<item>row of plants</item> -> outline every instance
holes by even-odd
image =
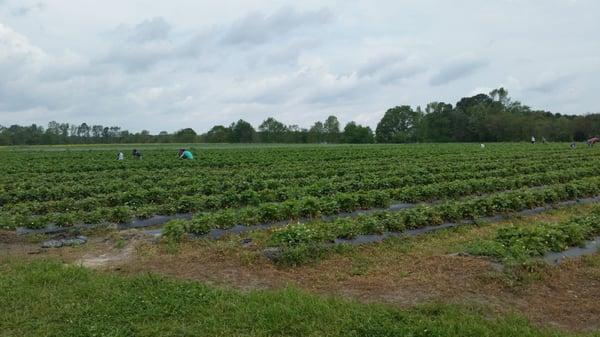
[[[490,257],[506,263],[522,262],[534,257],[542,256],[550,252],[562,252],[571,247],[579,246],[587,240],[592,239],[600,235],[600,208],[596,207],[590,214],[583,216],[577,216],[562,222],[539,222],[531,225],[519,226],[513,225],[498,229],[492,238],[478,240],[470,244],[466,251],[471,254]]]
[[[441,224],[445,222],[455,222],[460,220],[473,219],[534,208],[544,205],[585,196],[599,195],[600,191],[600,178],[590,178],[575,182],[537,189],[528,189],[495,194],[483,197],[476,197],[458,201],[449,201],[438,205],[428,206],[421,206],[394,213],[385,211],[355,218],[345,218],[327,222],[323,221],[315,221],[304,224],[292,224],[273,231],[267,239],[268,246],[280,249],[279,262],[290,264],[303,263],[329,247],[338,239],[354,239],[357,235],[376,234],[381,234],[385,232],[401,232],[406,230]],[[590,231],[584,230],[585,236],[593,235]],[[577,242],[565,240],[569,245]],[[191,222],[186,222],[187,226],[192,226]]]
[[[247,165],[240,165],[241,160],[235,165],[228,166],[224,165],[213,168],[201,166],[208,159],[203,157],[201,161],[197,161],[190,165],[175,161],[170,157],[160,156],[157,160],[133,161],[126,163],[115,163],[113,156],[104,152],[100,154],[90,151],[90,155],[101,155],[105,165],[104,169],[87,171],[83,170],[89,160],[87,152],[79,158],[69,154],[68,158],[62,156],[54,160],[39,158],[35,160],[27,160],[20,158],[13,161],[7,160],[0,165],[4,173],[4,179],[0,178],[1,184],[7,188],[12,184],[18,184],[30,181],[35,184],[41,181],[61,182],[62,176],[71,177],[71,181],[87,181],[96,176],[113,179],[119,178],[131,180],[151,170],[155,176],[165,175],[162,177],[184,175],[192,170],[195,175],[202,176],[206,171],[206,178],[223,172],[227,175],[242,174],[240,175],[259,174],[258,179],[269,179],[269,174],[284,174],[280,178],[301,177],[310,174],[319,174],[330,169],[332,174],[340,175],[349,170],[353,164],[356,169],[364,166],[365,172],[370,171],[379,166],[398,165],[408,170],[412,167],[419,167],[426,171],[436,167],[460,170],[470,168],[463,165],[476,165],[489,164],[481,166],[473,166],[472,169],[485,170],[501,162],[512,162],[516,163],[522,159],[532,162],[547,159],[565,161],[571,159],[591,157],[596,153],[558,152],[547,151],[536,153],[511,152],[505,151],[487,156],[478,155],[474,158],[472,152],[448,157],[438,154],[432,162],[426,153],[415,153],[408,158],[400,156],[386,157],[381,149],[373,150],[373,156],[363,160],[350,155],[344,160],[326,161],[321,158],[317,164],[320,170],[314,170],[307,155],[314,151],[306,151],[298,156],[293,162],[283,162],[276,155],[269,156],[270,167]],[[14,172],[13,168],[23,165],[30,165],[40,168],[40,173],[36,176],[22,167]],[[324,151],[328,156],[336,152]],[[19,165],[23,160],[27,163]],[[53,152],[50,156],[57,156]],[[25,155],[32,156],[31,152]]]
[[[332,168],[329,172],[321,165],[318,171],[308,167],[291,169],[284,171],[299,173],[294,177],[287,176],[280,178],[272,178],[263,175],[265,171],[246,169],[236,174],[226,169],[215,172],[191,172],[186,168],[175,170],[166,169],[149,171],[137,170],[123,170],[111,172],[85,174],[80,172],[70,173],[70,180],[61,179],[61,177],[45,175],[42,180],[36,180],[29,176],[22,180],[17,176],[13,176],[10,182],[3,183],[0,190],[0,201],[5,200],[15,202],[21,200],[36,200],[42,196],[46,197],[69,192],[68,187],[78,186],[80,193],[86,193],[89,188],[88,195],[74,195],[70,197],[85,197],[92,193],[96,193],[96,186],[114,182],[110,188],[117,189],[124,184],[136,184],[142,187],[154,184],[161,184],[169,187],[184,182],[191,184],[202,184],[208,186],[208,192],[217,188],[224,189],[218,185],[229,185],[233,183],[242,182],[246,185],[257,185],[254,189],[259,189],[266,182],[282,185],[287,182],[292,183],[297,180],[298,184],[304,185],[318,179],[326,179],[339,178],[367,173],[375,178],[387,177],[392,176],[397,178],[453,172],[485,172],[504,168],[525,167],[536,164],[542,167],[549,163],[558,163],[578,165],[583,161],[579,158],[568,159],[546,158],[542,160],[533,159],[522,163],[493,161],[484,167],[480,166],[475,167],[471,164],[451,164],[437,161],[438,167],[430,164],[424,169],[414,162],[409,165],[397,165],[386,163],[346,165]],[[316,171],[321,174],[328,173],[322,176],[315,176]],[[83,181],[87,182],[85,184],[77,183]]]
[[[579,171],[574,169],[560,174],[548,174],[505,179],[495,179],[491,181],[487,179],[480,179],[460,182],[455,184],[449,183],[439,184],[435,190],[429,186],[422,186],[418,189],[395,189],[352,194],[346,193],[339,193],[332,197],[316,198],[309,197],[296,200],[290,200],[280,203],[267,203],[254,207],[247,207],[240,209],[228,209],[197,214],[187,230],[194,234],[203,234],[214,228],[226,229],[238,224],[247,225],[291,220],[305,218],[317,218],[322,216],[335,215],[341,212],[348,212],[360,209],[379,208],[387,207],[391,200],[397,200],[402,199],[413,202],[433,197],[442,198],[472,194],[473,191],[480,191],[495,192],[503,190],[525,186],[537,186],[534,184],[554,184],[580,178],[584,175]],[[595,167],[593,173],[587,172],[594,176],[599,173]],[[446,205],[442,201],[441,205]]]
[[[554,145],[533,147],[520,144],[498,144],[482,150],[477,146],[461,144],[424,144],[407,146],[325,146],[199,150],[201,159],[193,161],[176,161],[172,150],[144,150],[145,160],[116,162],[113,151],[100,150],[84,151],[0,151],[0,226],[28,225],[34,227],[50,224],[90,223],[174,213],[202,212],[198,217],[219,217],[219,213],[233,213],[245,223],[287,220],[290,213],[293,217],[314,216],[375,207],[388,203],[373,200],[373,194],[401,202],[414,202],[494,192],[498,190],[557,183],[597,174],[591,166],[600,155],[587,149],[569,151]],[[111,216],[110,209],[119,208],[121,216]],[[206,221],[216,226],[224,226],[229,222]]]
[[[384,211],[379,211],[366,215],[360,215],[354,218],[338,218],[332,221],[317,220],[300,224],[291,224],[273,232],[269,241],[272,246],[285,246],[301,244],[333,242],[336,238],[351,239],[360,234],[380,234],[384,232],[400,232],[405,230],[440,224],[446,222],[478,218],[529,209],[552,203],[600,194],[600,177],[583,179],[579,181],[536,189],[524,189],[477,197],[470,197],[462,200],[448,201],[433,205],[421,205],[398,212]],[[235,214],[231,213],[196,215],[192,220],[179,222],[185,224],[184,232],[198,234],[203,234],[214,228],[215,224],[226,224],[220,228],[227,228],[236,223]]]
[[[18,203],[9,203],[2,208],[1,212],[12,213],[44,215],[49,213],[81,210],[86,211],[99,207],[129,206],[134,208],[149,205],[173,204],[181,212],[192,212],[233,208],[249,205],[256,206],[266,202],[279,202],[299,199],[309,196],[329,196],[352,191],[364,192],[381,190],[390,194],[390,199],[407,202],[488,192],[524,186],[533,186],[564,181],[580,176],[594,175],[600,172],[595,166],[564,170],[562,163],[546,166],[557,171],[522,175],[511,178],[499,178],[521,171],[530,173],[530,169],[480,172],[456,172],[445,176],[459,179],[453,180],[437,176],[422,176],[403,178],[373,179],[358,181],[340,182],[336,185],[325,181],[300,188],[282,187],[278,190],[268,189],[257,191],[250,189],[241,192],[225,188],[218,194],[207,193],[199,187],[181,184],[170,189],[155,187],[143,189],[131,184],[126,192],[100,193],[100,196],[79,196],[79,198],[70,197],[71,193],[65,193],[65,198],[42,202],[33,201]],[[77,194],[79,187],[72,187],[71,192]],[[425,185],[430,181],[443,181],[445,182]],[[357,204],[353,210],[363,205]],[[180,198],[173,199],[174,195]]]
[[[554,184],[600,174],[600,168],[589,168],[525,175],[509,178],[493,178],[475,179],[394,189],[376,190],[352,193],[337,193],[318,198],[310,196],[286,199],[282,202],[257,202],[255,206],[239,208],[234,207],[241,201],[235,197],[248,197],[244,194],[238,195],[232,192],[230,200],[223,199],[223,196],[186,196],[160,204],[149,205],[145,200],[140,200],[136,203],[126,203],[122,206],[123,199],[110,200],[108,205],[102,204],[96,198],[87,198],[79,200],[67,199],[54,203],[54,208],[39,216],[30,214],[40,210],[12,208],[12,212],[1,212],[5,220],[13,215],[11,223],[15,226],[23,226],[31,228],[39,228],[46,224],[65,225],[65,217],[72,220],[69,224],[78,221],[89,223],[105,221],[114,221],[110,213],[98,211],[112,208],[127,209],[130,216],[147,217],[156,214],[166,214],[196,212],[205,209],[213,209],[213,212],[204,212],[196,215],[194,223],[189,229],[192,233],[201,234],[212,228],[227,228],[239,224],[249,225],[303,218],[313,218],[361,209],[382,208],[388,207],[392,199],[404,202],[412,202],[470,195],[480,193],[515,189],[526,186],[537,186]],[[132,200],[132,195],[128,193],[123,197]]]
[[[234,176],[226,174],[218,174],[208,175],[200,173],[191,175],[184,171],[174,171],[159,173],[154,171],[126,173],[113,172],[111,176],[99,175],[92,177],[73,177],[79,181],[85,180],[86,184],[76,184],[72,181],[67,181],[59,184],[56,178],[48,178],[47,182],[36,182],[31,179],[19,180],[12,184],[3,184],[0,194],[0,200],[15,202],[22,200],[39,200],[67,193],[77,193],[69,197],[86,197],[90,194],[115,190],[119,191],[129,189],[131,185],[137,185],[141,188],[152,186],[158,186],[170,187],[179,185],[183,182],[200,187],[203,192],[209,193],[225,189],[234,189],[240,192],[247,187],[256,190],[264,188],[276,188],[286,184],[293,184],[304,185],[332,180],[345,181],[354,181],[358,179],[374,180],[390,177],[415,182],[427,183],[422,179],[415,179],[419,177],[430,177],[439,181],[450,179],[459,173],[468,174],[472,177],[477,173],[485,175],[518,173],[528,169],[531,173],[537,170],[543,171],[559,167],[577,166],[586,163],[579,160],[557,160],[548,158],[540,161],[532,161],[521,163],[495,163],[483,170],[465,166],[444,166],[444,169],[433,173],[421,169],[417,166],[410,168],[399,166],[391,166],[384,168],[364,167],[358,166],[350,170],[344,168],[329,175],[303,175],[297,178],[271,179],[260,176],[256,178],[257,171],[247,170],[243,176]]]

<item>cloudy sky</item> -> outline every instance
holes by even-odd
[[[536,108],[571,114],[600,112],[597,96],[600,89],[600,1],[596,0],[361,0],[319,1],[223,0],[219,1],[183,0],[0,0],[0,124],[47,124],[50,120],[122,126],[131,130],[173,131],[189,126],[202,133],[215,124],[227,124],[241,118],[256,125],[271,115],[286,123],[305,127],[334,113],[344,123],[351,120],[374,126],[388,107],[405,104],[423,106],[433,100],[454,103],[462,97],[504,86],[513,98]]]

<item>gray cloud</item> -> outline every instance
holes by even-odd
[[[318,26],[331,22],[333,16],[331,12],[326,8],[314,11],[300,12],[291,7],[284,7],[270,15],[257,12],[249,14],[235,22],[227,28],[222,37],[221,41],[226,44],[262,44],[278,37],[280,38],[286,34],[303,27]]]
[[[175,47],[171,41],[170,36],[172,27],[163,17],[155,17],[144,21],[132,27],[121,25],[113,32],[117,39],[106,56],[101,60],[104,63],[120,65],[128,71],[135,72],[143,71],[164,60],[167,60],[175,56]]]
[[[486,60],[476,59],[469,59],[452,62],[441,69],[431,78],[429,83],[432,85],[437,86],[443,85],[471,75],[483,68],[487,66],[490,63]]]
[[[417,61],[415,57],[409,58],[408,56],[399,54],[384,54],[371,59],[360,67],[357,72],[357,75],[362,78],[368,78],[377,80],[380,84],[394,84],[406,79],[409,79],[425,71],[427,69]]]

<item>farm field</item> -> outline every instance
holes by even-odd
[[[6,230],[18,227],[41,228],[49,225],[68,227],[77,224],[127,223],[136,218],[183,213],[194,213],[194,218],[182,228],[189,233],[203,234],[212,229],[304,218],[313,218],[364,209],[386,208],[395,203],[438,202],[443,210],[438,216],[450,219],[471,217],[535,206],[543,203],[594,195],[599,191],[600,168],[595,165],[600,155],[591,149],[567,150],[563,144],[543,146],[500,144],[484,149],[471,145],[285,147],[213,149],[196,149],[198,159],[193,161],[176,160],[176,149],[143,149],[144,160],[115,161],[115,151],[106,150],[30,151],[1,151],[3,176],[0,181],[0,221]],[[420,220],[425,214],[418,212],[415,216],[390,223],[388,229],[400,229],[404,226],[413,227],[430,223],[432,219]],[[379,230],[362,226],[359,232]],[[515,205],[510,204],[518,197],[524,201]]]
[[[570,149],[568,144],[532,144],[496,143],[482,148],[477,144],[257,146],[189,146],[196,159],[189,161],[177,159],[178,144],[65,146],[0,148],[0,269],[0,287],[25,294],[40,292],[39,283],[56,285],[45,291],[44,302],[49,306],[58,307],[57,297],[78,307],[81,288],[101,295],[108,286],[117,287],[123,298],[147,298],[152,307],[119,308],[124,311],[139,311],[134,321],[121,331],[108,320],[97,322],[100,335],[148,335],[152,328],[143,317],[166,309],[160,305],[177,307],[189,320],[199,320],[184,299],[186,292],[210,298],[205,304],[247,313],[251,307],[273,319],[253,326],[233,314],[222,321],[211,317],[211,324],[189,326],[188,335],[211,330],[213,335],[268,335],[387,335],[408,334],[428,336],[565,335],[597,336],[600,319],[600,267],[598,254],[568,259],[559,265],[545,264],[540,258],[586,244],[600,235],[600,208],[594,204],[600,194],[600,153],[595,147]],[[1,310],[20,313],[19,323],[4,315],[0,320],[15,335],[40,334],[34,325],[19,330],[28,312],[45,313],[45,308],[15,303],[5,290],[0,297]],[[52,249],[39,248],[41,241],[85,234],[89,239],[85,245]],[[167,335],[186,335],[180,323],[165,320],[156,324]],[[72,315],[71,321],[93,320],[94,310],[110,310],[100,298],[87,308],[89,316]],[[322,319],[336,311],[342,316],[329,329]],[[163,287],[174,299],[163,303],[154,293]],[[110,272],[101,272],[60,266],[56,261]],[[275,312],[268,301],[279,307],[298,306],[298,310]],[[312,324],[298,325],[299,318],[308,311]],[[144,159],[133,160],[131,149],[140,149]],[[54,325],[51,335],[58,335],[65,324]],[[125,152],[125,161],[116,161],[117,150]],[[382,323],[374,326],[361,325],[364,320]],[[460,317],[466,317],[470,324],[460,327]]]

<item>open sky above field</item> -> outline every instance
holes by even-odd
[[[504,86],[513,98],[536,108],[571,114],[599,112],[595,93],[600,90],[600,40],[596,38],[600,29],[600,2],[592,0],[407,1],[279,1],[257,0],[188,1],[0,0],[0,124],[46,123],[52,120],[76,123],[119,125],[131,130],[172,131],[189,126],[202,133],[215,124],[228,124],[241,118],[257,125],[270,115],[286,123],[307,127],[331,114],[337,115],[342,123],[352,120],[374,127],[387,108],[400,104],[423,105],[435,100],[454,103],[462,97]]]

